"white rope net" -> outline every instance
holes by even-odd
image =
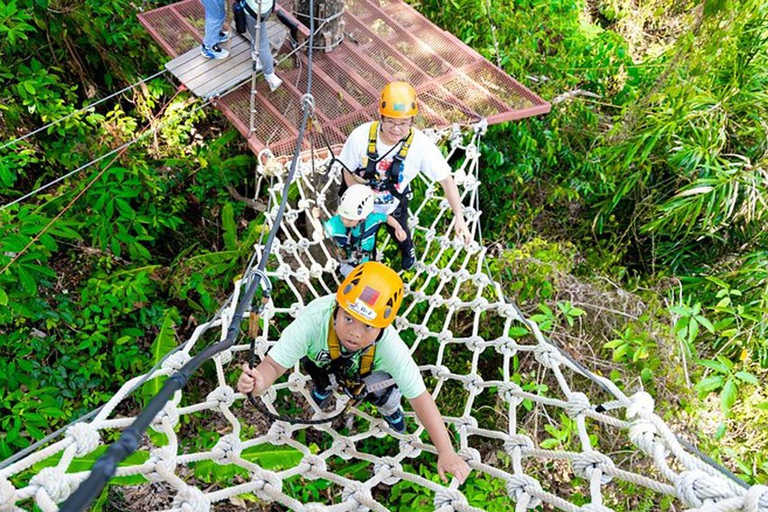
[[[511,511],[550,510],[594,512],[611,510],[606,496],[621,494],[629,484],[675,498],[675,510],[768,512],[768,486],[741,487],[685,449],[655,412],[653,399],[642,391],[628,397],[609,380],[585,371],[546,340],[538,328],[505,299],[500,285],[486,274],[487,249],[476,242],[466,245],[453,239],[450,207],[433,183],[417,182],[410,218],[419,260],[413,271],[405,274],[407,294],[396,325],[412,352],[441,411],[455,411],[444,419],[454,432],[457,448],[475,473],[504,483]],[[409,468],[419,459],[434,462],[435,449],[411,412],[406,435],[395,434],[370,406],[353,407],[346,421],[310,426],[277,421],[261,431],[237,419],[255,412],[234,389],[234,353],[248,351],[248,345],[238,345],[214,358],[216,381],[203,402],[188,403],[191,393],[177,392],[151,426],[156,433],[144,437],[138,453],[117,469],[116,477],[142,476],[146,482],[163,482],[169,496],[162,507],[175,512],[212,510],[216,504],[247,493],[296,511],[387,511],[376,498],[401,481],[430,493],[435,511],[483,510],[483,503],[470,503],[454,479],[447,487]],[[33,508],[54,512],[88,475],[81,463],[132,423],[133,417],[121,417],[115,412],[142,378],[167,377],[182,367],[209,337],[224,339],[245,281],[240,280],[228,305],[212,320],[198,327],[190,339],[152,374],[129,380],[92,420],[71,425],[64,437],[0,470],[0,512]],[[289,202],[267,269],[275,290],[261,315],[263,328],[255,344],[262,358],[279,337],[279,332],[310,300],[336,291],[336,260],[307,217],[315,205],[331,216],[325,200],[335,196],[338,169],[319,177],[308,161],[299,165],[296,181],[297,200]],[[448,142],[450,160],[461,162],[455,173],[473,235],[479,239],[478,146],[483,124],[464,134],[458,128],[430,135]],[[337,396],[336,411],[321,413],[310,398],[311,380],[296,369],[261,398],[270,411],[284,413],[287,406],[316,418],[332,415],[343,407],[347,397]],[[206,462],[243,468],[232,484],[202,484],[189,469]],[[624,439],[638,448],[620,464],[599,451],[593,439]],[[303,501],[292,483],[298,478],[326,481],[328,502]],[[182,424],[215,426],[212,448],[201,450],[181,436]],[[267,186],[272,204],[279,205],[285,173],[273,166],[261,167],[258,182]],[[571,440],[545,450],[539,443],[542,423],[557,425],[570,424]],[[555,467],[573,480],[570,484],[540,483]],[[283,455],[268,470],[258,454],[278,447]],[[599,401],[593,402],[573,386],[596,388]],[[583,487],[578,500],[573,487],[577,481]],[[277,210],[276,205],[266,216],[273,223]],[[192,415],[203,418],[198,422],[180,421]],[[388,240],[385,254],[397,252]],[[423,354],[438,354],[434,360],[422,360]],[[596,412],[595,404],[604,404],[605,412]],[[549,382],[551,387],[530,384]]]

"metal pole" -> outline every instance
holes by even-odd
[[[257,64],[259,57],[257,48],[260,48],[260,42],[262,7],[262,1],[259,0],[257,6],[257,14],[254,39],[251,43],[252,71],[251,78],[250,107],[250,116],[249,139],[255,132],[256,99],[257,89],[256,91],[257,68]]]

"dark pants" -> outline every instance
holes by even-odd
[[[392,239],[398,246],[402,257],[405,257],[413,251],[413,242],[411,233],[407,223],[408,217],[408,211],[409,201],[411,194],[410,188],[406,186],[406,189],[402,195],[399,203],[396,209],[390,214],[401,226],[406,233],[406,238],[401,242],[395,236],[395,229],[387,224],[386,228]],[[339,188],[339,197],[341,197],[348,187],[342,175],[341,184]]]
[[[331,388],[331,383],[328,369],[319,367],[307,357],[301,358],[301,368],[309,375],[318,391],[323,393]],[[392,385],[383,390],[367,393],[364,400],[378,407],[385,406],[390,399],[392,394],[396,389],[396,385]]]

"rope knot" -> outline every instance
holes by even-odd
[[[760,485],[754,485],[749,489],[745,498],[743,510],[746,512],[768,512],[768,486]]]
[[[325,460],[317,456],[311,455],[305,455],[300,462],[306,466],[306,471],[301,474],[309,479],[313,480],[322,477],[322,473],[327,472],[327,465]]]
[[[191,486],[186,486],[174,497],[172,508],[184,512],[209,512],[211,508],[211,504],[209,498],[200,490]]]
[[[16,499],[15,494],[16,491],[13,485],[5,478],[0,478],[0,512],[12,512],[16,509],[15,504]]]
[[[651,421],[643,419],[635,419],[632,423],[629,430],[629,437],[632,442],[648,455],[654,456],[657,444],[664,446],[660,441],[660,437],[658,435],[656,426]],[[665,446],[665,451],[667,451]]]
[[[381,478],[381,482],[386,485],[394,485],[401,479],[396,473],[402,473],[402,466],[398,461],[391,457],[382,457],[379,461],[374,464],[374,474]]]
[[[486,344],[485,340],[479,336],[472,336],[467,338],[465,342],[466,347],[471,350],[479,350],[484,348]]]
[[[480,297],[470,302],[470,307],[476,312],[482,312],[486,311],[489,307],[489,300],[484,297]]]
[[[338,437],[334,442],[332,448],[337,452],[338,456],[345,460],[349,460],[353,457],[353,453],[357,450],[354,441],[346,437]]]
[[[514,305],[506,303],[500,303],[497,307],[497,311],[500,316],[511,319],[520,321],[520,317],[518,311]]]
[[[578,392],[574,392],[570,397],[565,407],[566,412],[570,418],[574,418],[584,414],[591,409],[591,405],[589,399],[584,393]]]
[[[630,404],[626,410],[626,416],[627,420],[639,419],[641,417],[653,414],[654,408],[654,400],[650,394],[641,391],[636,393],[630,397]]]
[[[234,463],[236,459],[240,457],[242,450],[242,444],[239,438],[234,434],[230,433],[221,437],[211,451],[214,462],[222,465]]]
[[[556,355],[556,349],[548,344],[543,344],[539,343],[534,349],[534,355],[536,360],[542,365],[548,368],[552,368],[559,365],[560,363]]]
[[[596,470],[600,472],[600,480],[601,484],[606,484],[612,480],[610,473],[614,472],[615,466],[612,460],[604,454],[597,452],[584,452],[575,455],[573,462],[573,468],[576,475],[591,481],[596,474]]]
[[[363,487],[361,483],[357,482],[353,482],[352,484],[346,485],[344,490],[342,492],[342,500],[346,502],[349,501],[357,504],[350,510],[356,512],[366,512],[376,505],[376,503],[371,494],[369,489]]]
[[[399,448],[399,452],[407,457],[411,458],[415,458],[419,456],[421,452],[421,449],[417,448],[416,444],[417,440],[411,436],[400,439]]]
[[[38,486],[38,492],[43,492],[47,494],[53,502],[59,503],[67,499],[74,491],[77,488],[78,484],[71,476],[66,474],[63,469],[56,467],[47,467],[42,470],[30,480],[30,486]]]
[[[535,447],[531,438],[527,436],[519,434],[509,435],[507,440],[504,443],[505,450],[509,455],[514,457],[518,451],[520,456],[524,456]]]
[[[315,262],[313,262],[310,267],[309,271],[312,278],[319,279],[322,277],[323,272],[323,268],[319,263]]]
[[[513,382],[505,382],[498,386],[500,396],[501,396],[504,401],[512,405],[517,406],[521,404],[524,399],[518,394],[523,392],[520,386]]]
[[[276,444],[283,444],[290,439],[291,434],[291,430],[290,426],[287,422],[278,420],[273,422],[268,431],[268,435],[271,439],[270,440]]]
[[[183,367],[191,358],[189,354],[182,351],[180,351],[170,355],[162,364],[162,369],[169,369],[174,373]]]
[[[512,357],[517,354],[519,348],[518,344],[514,338],[507,336],[505,336],[498,339],[500,343],[495,347],[496,351],[503,355],[507,356]]]
[[[163,432],[165,428],[165,423],[168,422],[171,429],[177,425],[179,421],[179,413],[175,403],[169,401],[162,410],[156,415],[151,424],[152,429],[158,432]]]
[[[707,504],[711,504],[721,500],[733,497],[733,491],[724,481],[719,478],[711,476],[699,470],[683,471],[675,482],[676,493],[684,503],[691,507],[701,507]]]
[[[66,429],[66,436],[72,438],[76,448],[75,457],[82,457],[93,451],[100,445],[101,441],[100,435],[97,429],[91,423],[79,422]]]
[[[465,497],[457,490],[442,488],[435,493],[434,501],[433,502],[435,510],[439,509],[444,510],[444,507],[451,507],[446,510],[466,510],[468,503]]]
[[[282,493],[282,480],[277,474],[271,471],[261,470],[258,475],[254,474],[254,483],[260,486],[255,491],[256,496],[265,501],[271,502]]]
[[[479,464],[482,463],[482,458],[480,452],[476,449],[469,447],[461,449],[457,453],[468,463],[475,463]]]
[[[441,344],[449,341],[453,339],[453,335],[452,331],[448,330],[445,330],[438,333],[437,339]]]
[[[542,489],[540,483],[533,478],[523,474],[519,475],[510,475],[507,479],[507,490],[509,495],[514,495],[516,501],[523,501],[527,502],[527,508],[535,508],[542,502],[536,495],[541,493]]]
[[[482,393],[484,389],[483,384],[484,382],[482,378],[475,374],[471,374],[466,376],[463,383],[463,386],[470,394],[475,395]]]
[[[450,369],[445,366],[439,365],[432,369],[432,375],[436,378],[444,380],[450,377]]]
[[[474,417],[470,416],[463,416],[456,419],[455,424],[457,430],[466,429],[478,429],[478,422]]]
[[[144,476],[152,482],[158,482],[167,480],[168,476],[174,473],[177,462],[176,453],[172,450],[170,444],[161,448],[157,448],[151,451],[148,463],[153,467],[152,471],[146,473]]]
[[[206,399],[207,402],[215,402],[214,407],[222,411],[232,405],[235,400],[235,391],[229,386],[222,386],[209,393]]]

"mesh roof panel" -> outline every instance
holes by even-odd
[[[313,61],[313,94],[319,119],[331,145],[341,144],[348,133],[357,125],[377,117],[378,91],[390,80],[406,80],[413,84],[419,95],[421,110],[416,125],[439,128],[452,123],[473,123],[483,116],[492,124],[547,113],[550,105],[447,32],[442,30],[401,0],[347,0],[345,16],[347,38],[339,47],[327,54],[317,52]],[[258,79],[256,103],[257,116],[253,136],[249,137],[250,127],[250,81],[218,99],[217,105],[248,141],[254,152],[268,146],[276,156],[291,154],[294,150],[301,114],[300,99],[306,88],[306,53],[292,57],[277,68],[285,85],[273,93],[269,92],[262,78]],[[169,55],[175,57],[199,45],[203,35],[204,12],[199,0],[185,0],[139,15],[139,19],[153,37]],[[277,59],[290,50],[286,44]]]

